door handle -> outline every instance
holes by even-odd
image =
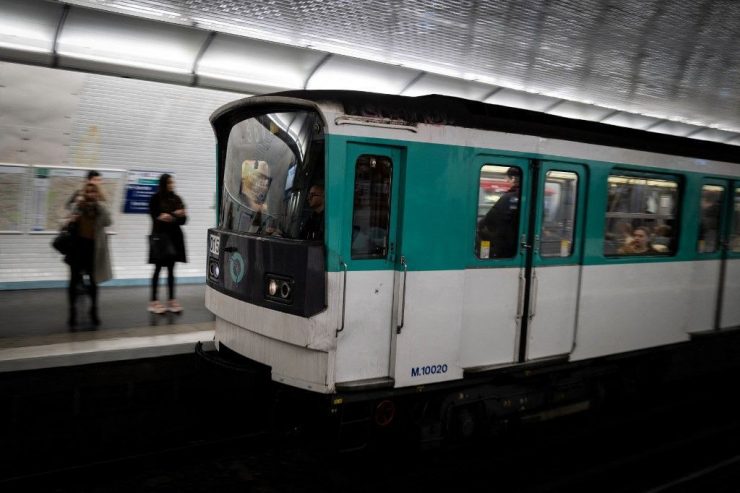
[[[525,291],[526,281],[524,273],[524,269],[520,269],[519,280],[519,285],[517,303],[516,321],[523,317],[524,303],[524,297]]]
[[[397,326],[397,334],[400,334],[404,324],[405,308],[406,284],[406,280],[408,267],[405,256],[401,256],[400,262],[403,267],[402,286],[401,290],[402,296],[399,303],[400,314],[398,318],[399,322]]]
[[[339,264],[343,272],[342,291],[342,302],[341,315],[340,328],[336,330],[336,335],[337,335],[344,330],[345,322],[346,295],[346,289],[347,269],[348,271],[347,265],[344,261],[340,259]]]
[[[532,287],[530,293],[530,297],[528,311],[529,312],[528,317],[530,321],[534,318],[535,314],[536,305],[538,290],[538,280],[535,269],[532,269]]]

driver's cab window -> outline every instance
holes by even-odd
[[[390,219],[392,162],[387,156],[362,155],[356,160],[355,174],[351,246],[351,259],[378,259],[387,257]]]
[[[315,111],[297,110],[280,113],[269,113],[253,116],[235,124],[230,131],[226,149],[222,179],[222,194],[220,220],[220,227],[232,233],[300,239],[318,240],[323,238],[324,225],[323,220],[324,136],[321,117]]]

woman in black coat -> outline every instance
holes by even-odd
[[[149,262],[155,265],[151,288],[151,296],[148,311],[153,313],[180,312],[182,308],[175,298],[174,273],[174,263],[179,262],[187,262],[186,257],[184,239],[181,226],[186,223],[187,217],[185,206],[181,198],[174,193],[175,186],[174,179],[168,174],[164,174],[160,177],[158,192],[150,198],[149,212],[153,222],[151,236],[149,256]],[[168,289],[169,299],[166,307],[159,302],[157,294],[160,269],[165,265],[168,269]]]

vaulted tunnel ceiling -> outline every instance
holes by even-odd
[[[348,88],[410,95],[440,93],[567,116],[740,145],[740,2],[733,0],[569,0],[532,2],[469,0],[370,0],[361,2],[304,0],[70,0],[63,2],[36,0],[0,0],[0,59],[253,93],[300,88]]]

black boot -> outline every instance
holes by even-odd
[[[72,307],[70,307],[69,311],[69,315],[67,323],[69,327],[71,327],[75,326],[77,321],[76,318],[76,308]]]
[[[90,318],[94,326],[99,326],[101,322],[98,316],[98,312],[97,307],[95,305],[91,307],[90,312]]]

